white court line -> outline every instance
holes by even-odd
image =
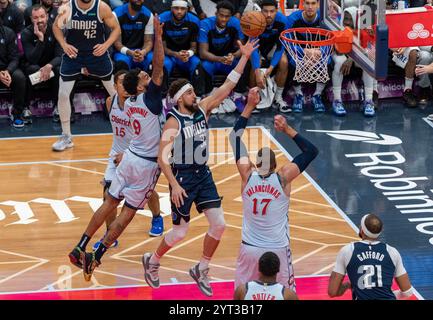
[[[345,222],[345,220],[343,219],[333,217],[322,215],[316,214],[309,212],[292,209],[289,209],[289,212],[292,212],[307,215],[321,218],[331,220],[343,222]]]
[[[158,237],[152,237],[148,239],[130,247],[120,252],[110,256],[112,258],[117,259],[123,255],[125,253],[135,249],[143,245],[156,239],[161,239]],[[190,223],[197,220],[202,218],[206,215],[202,214],[201,214],[196,217],[190,220]],[[165,232],[165,234],[173,229],[171,228]]]
[[[12,252],[0,249],[0,253],[1,252],[12,255],[19,256],[19,257],[31,259],[31,260],[36,262],[37,261],[45,261],[45,259],[31,256],[25,255],[20,253]]]
[[[99,161],[108,160],[108,158],[102,158],[100,159],[90,159],[70,160],[57,160],[41,161],[21,162],[10,162],[0,163],[0,166],[12,166],[29,165],[42,164],[61,163],[72,163],[91,162],[95,162]]]
[[[316,254],[321,251],[327,248],[329,246],[325,245],[308,253],[293,261],[293,264],[295,264],[308,258],[311,256]]]
[[[290,195],[294,194],[307,188],[312,185],[310,184],[312,183],[309,183],[305,184],[301,186],[296,189],[295,189],[290,192]]]
[[[108,274],[106,275],[118,276],[125,279],[138,281],[141,282],[145,283],[147,282],[143,279],[135,278],[136,277],[131,277],[119,274],[109,272],[101,270],[95,270],[95,273]]]
[[[206,232],[203,233],[186,241],[176,246],[170,250],[171,253],[197,240],[203,237],[208,233]]]
[[[45,259],[40,259],[40,262],[34,265],[20,271],[16,273],[11,275],[11,276],[4,278],[0,280],[0,284],[1,284],[9,280],[21,275],[22,274],[38,267],[50,261]]]
[[[304,227],[303,227],[296,225],[291,224],[288,226],[298,229],[305,230],[314,232],[319,233],[331,235],[338,237],[341,237],[350,239],[355,240],[359,240],[359,238],[343,235],[342,235],[335,233],[324,231],[321,230]]]
[[[93,162],[105,165],[109,164],[108,163],[108,161],[93,160],[91,161]]]
[[[335,265],[335,261],[334,263],[332,263],[326,266],[318,271],[314,273],[313,274],[313,275],[320,274],[325,271],[334,266]]]
[[[74,170],[88,173],[100,175],[104,176],[106,174],[104,173],[103,173],[91,170],[84,169],[70,166],[58,164],[56,163],[47,163],[47,165],[56,166],[60,167]]]
[[[25,261],[12,261],[0,262],[0,265],[13,264],[22,264],[29,263],[42,262],[39,260],[27,260]]]
[[[431,127],[433,128],[433,124],[429,119],[428,121],[427,117],[423,117],[422,119]]]
[[[328,244],[324,243],[311,240],[304,239],[291,236],[290,237],[290,241],[292,240],[304,242],[313,244],[323,246],[323,245],[327,245],[328,247]]]
[[[319,206],[321,206],[329,208],[334,208],[331,205],[325,204],[320,203],[306,200],[299,199],[295,198],[291,198],[291,201],[305,203],[311,204]]]
[[[80,270],[73,273],[66,277],[62,277],[58,280],[45,286],[42,288],[36,291],[37,292],[48,290],[49,288],[54,286],[61,282],[63,282],[70,279],[79,274],[83,274],[81,273],[84,271]],[[70,291],[68,290],[62,290],[65,291]],[[25,293],[27,293],[26,291]]]

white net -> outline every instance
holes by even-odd
[[[294,80],[298,82],[306,82],[310,83],[321,82],[325,83],[331,79],[328,72],[328,63],[333,50],[332,38],[333,36],[331,32],[323,29],[309,29],[301,28],[299,29],[291,29],[290,31],[286,31],[280,39],[290,56],[293,60],[296,66],[295,71]]]

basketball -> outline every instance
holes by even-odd
[[[266,27],[266,19],[263,14],[259,11],[252,11],[245,13],[242,17],[240,23],[242,31],[244,34],[250,37],[257,37],[263,33]]]

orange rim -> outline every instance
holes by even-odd
[[[288,42],[296,44],[305,45],[309,44],[316,46],[329,46],[334,45],[335,41],[335,36],[334,32],[329,30],[317,28],[292,28],[286,30],[281,33],[280,38]],[[326,37],[328,38],[325,40],[320,40],[316,41],[312,40],[311,41],[305,40],[300,40],[287,37],[287,35],[293,33],[309,33]]]

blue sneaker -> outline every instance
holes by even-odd
[[[246,100],[244,96],[240,94],[236,93],[233,96],[233,100],[237,110],[238,110],[238,112],[242,113],[246,105]]]
[[[344,116],[346,115],[346,111],[343,104],[341,100],[335,100],[334,102],[333,100],[332,107],[333,113],[338,116]]]
[[[363,113],[365,117],[373,117],[375,114],[375,110],[373,102],[370,100],[368,100],[363,102]]]
[[[322,95],[314,95],[312,98],[312,103],[314,107],[314,111],[320,113],[326,112],[325,111],[325,106],[322,101],[321,96]]]
[[[299,94],[297,94],[293,102],[292,111],[296,113],[301,113],[303,110],[304,103],[304,99],[303,95]]]
[[[99,246],[102,242],[103,238],[101,238],[100,241],[96,242],[93,246],[93,250],[96,251]],[[110,247],[111,248],[116,248],[118,245],[118,240],[115,240]]]
[[[20,118],[14,118],[12,124],[14,128],[23,128],[25,125],[24,121]]]
[[[152,218],[151,227],[150,232],[149,230],[149,235],[153,237],[157,237],[162,235],[164,230],[164,222],[162,216],[158,215],[160,216]]]

